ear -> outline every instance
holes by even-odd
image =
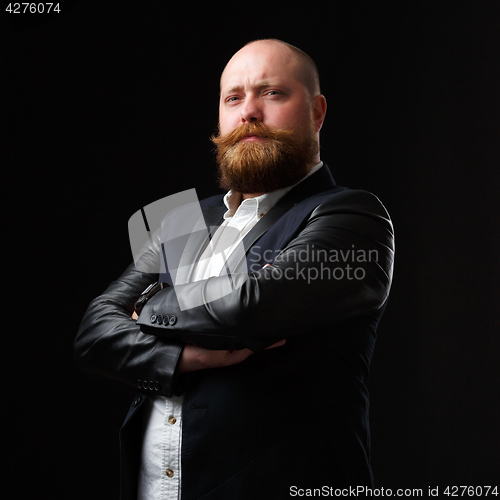
[[[312,105],[313,119],[316,133],[320,131],[322,127],[325,117],[327,108],[326,99],[322,94],[318,94],[318,95],[314,97],[312,101]]]

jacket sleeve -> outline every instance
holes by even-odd
[[[176,380],[176,368],[184,343],[179,339],[167,339],[141,332],[140,328],[131,317],[135,302],[147,286],[158,279],[158,274],[149,274],[138,270],[132,263],[122,275],[108,287],[104,293],[91,302],[81,322],[74,344],[74,352],[77,363],[80,368],[96,375],[112,379],[140,389],[144,392],[170,397],[175,392]],[[154,242],[144,259],[158,259],[158,242]]]
[[[247,275],[231,275],[234,290],[227,293],[220,292],[227,284],[228,276],[221,276],[162,290],[149,301],[141,312],[138,322],[144,332],[152,333],[162,338],[179,338],[210,349],[239,349],[245,347],[258,351],[280,339],[300,334],[353,317],[367,315],[381,308],[388,296],[392,278],[394,251],[394,237],[392,224],[388,214],[378,198],[368,192],[351,190],[334,195],[312,212],[302,229],[279,254],[271,265]],[[193,298],[194,307],[181,309],[178,298],[180,294]],[[157,321],[158,316],[174,318],[173,322]],[[214,300],[209,297],[221,297]]]

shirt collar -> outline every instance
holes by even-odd
[[[304,178],[294,185],[283,188],[252,198],[248,198],[242,201],[242,195],[238,192],[228,191],[223,199],[224,203],[228,210],[224,213],[224,220],[232,217],[237,213],[250,213],[260,218],[264,216],[287,192],[311,175],[317,171],[323,166],[323,162],[321,161],[313,167]]]

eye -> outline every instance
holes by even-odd
[[[283,92],[278,90],[269,90],[265,92],[264,95],[267,96],[273,97],[283,95]]]
[[[239,100],[239,97],[237,96],[230,96],[225,99],[226,104],[227,103],[233,103]]]

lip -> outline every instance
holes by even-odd
[[[255,135],[247,135],[249,136],[245,136],[241,141],[246,142],[260,142],[265,140],[265,139],[259,136]]]

